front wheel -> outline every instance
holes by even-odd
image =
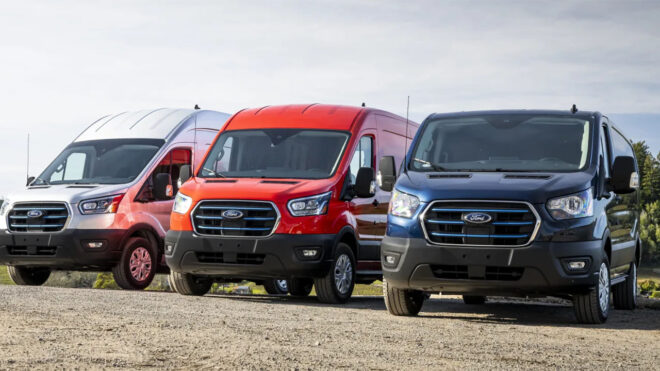
[[[313,279],[319,301],[330,304],[337,304],[346,303],[351,297],[354,286],[356,272],[355,271],[355,258],[353,252],[347,244],[343,243],[339,243],[336,248],[333,259],[332,267],[325,277]]]
[[[51,273],[50,268],[32,268],[17,266],[7,266],[8,275],[11,279],[16,285],[35,286],[39,286],[44,284],[48,279]]]
[[[573,295],[573,301],[575,314],[579,323],[588,324],[602,324],[607,320],[609,312],[610,290],[610,278],[609,263],[606,257],[600,264],[598,275],[598,282],[596,287],[591,289],[587,294]]]
[[[287,280],[271,279],[273,280],[267,280],[262,283],[267,293],[271,295],[287,295],[289,291],[289,285]]]
[[[631,263],[628,271],[628,275],[624,282],[617,284],[612,288],[613,296],[613,304],[616,309],[632,310],[635,309],[637,302],[637,270],[635,262]]]
[[[169,283],[173,290],[179,294],[183,295],[202,296],[209,292],[213,284],[213,280],[211,278],[195,276],[191,274],[171,271],[169,277]]]
[[[388,284],[387,280],[383,279],[383,294],[386,307],[390,314],[398,316],[416,316],[420,311],[426,298],[426,294],[424,292],[415,290],[407,290],[395,288]]]
[[[151,244],[149,240],[142,238],[130,238],[126,244],[123,251],[120,262],[112,269],[113,276],[115,281],[121,289],[134,290],[142,290],[149,286],[156,274],[157,254],[157,248]]]

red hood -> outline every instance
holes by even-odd
[[[195,205],[199,200],[208,199],[260,200],[282,204],[293,198],[302,197],[327,192],[333,188],[334,182],[327,179],[314,180],[292,179],[268,179],[246,178],[232,178],[210,179],[194,178],[187,182],[180,188],[180,192],[193,198]]]

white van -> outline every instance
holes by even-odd
[[[18,285],[41,285],[47,280],[52,270],[111,271],[118,285],[125,289],[142,289],[148,286],[156,273],[168,273],[163,258],[163,239],[169,227],[171,210],[178,187],[190,177],[192,164],[197,165],[230,115],[225,113],[205,110],[163,109],[128,112],[103,117],[93,123],[57,156],[53,162],[37,177],[28,179],[28,186],[24,191],[8,195],[0,208],[0,264],[8,265],[8,271],[12,280]]]

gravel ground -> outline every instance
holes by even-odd
[[[646,308],[632,312],[613,311],[605,326],[582,326],[575,323],[571,307],[560,301],[551,302],[500,300],[481,306],[466,306],[456,298],[438,298],[427,302],[419,318],[405,318],[389,316],[380,297],[358,297],[346,306],[321,305],[313,298],[301,300],[283,297],[251,296],[220,296],[186,297],[168,293],[32,287],[0,286],[0,368],[76,368],[80,369],[117,367],[140,368],[302,369],[354,369],[601,368],[660,369],[660,311]]]

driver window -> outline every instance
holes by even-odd
[[[154,181],[157,175],[162,173],[169,174],[170,180],[170,184],[172,187],[172,196],[167,199],[174,199],[175,196],[181,184],[179,184],[179,178],[181,167],[185,165],[191,165],[191,153],[189,149],[174,149],[165,156],[154,170],[147,180],[138,198],[143,202],[154,201],[153,188]]]
[[[373,140],[371,136],[363,136],[360,140],[354,153],[350,165],[350,180],[351,184],[354,184],[356,179],[359,168],[364,167],[373,167]]]

